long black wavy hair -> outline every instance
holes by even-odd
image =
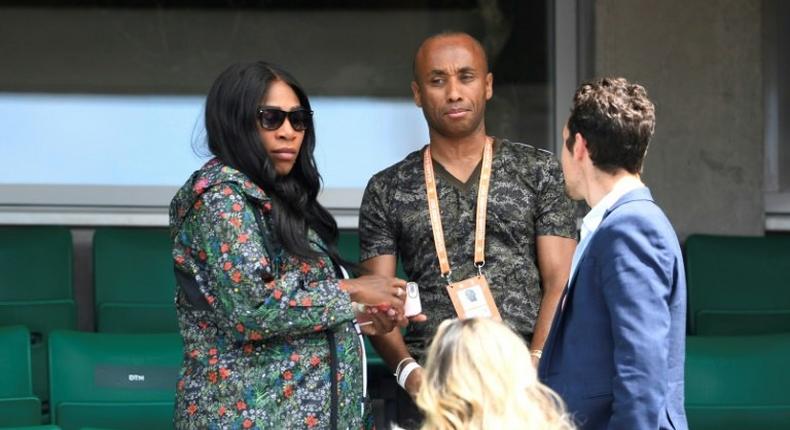
[[[276,238],[285,250],[292,254],[308,259],[313,259],[319,255],[310,247],[308,228],[314,229],[328,247],[327,252],[336,261],[342,261],[337,251],[338,228],[334,217],[316,200],[322,183],[314,160],[315,130],[312,124],[304,131],[304,137],[295,163],[290,173],[284,176],[277,175],[273,164],[265,150],[257,128],[257,109],[272,83],[280,81],[288,85],[296,94],[303,108],[311,110],[310,102],[301,85],[288,73],[278,66],[261,61],[250,63],[233,64],[220,74],[210,89],[205,106],[205,123],[208,147],[211,153],[225,164],[241,172],[265,191],[272,201],[272,214],[273,228]]]

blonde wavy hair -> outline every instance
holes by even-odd
[[[415,402],[426,415],[422,430],[546,429],[551,430],[571,430],[575,428],[564,409],[564,404],[557,394],[539,382],[526,345],[523,340],[504,324],[488,319],[473,318],[464,320],[447,320],[441,324],[427,354],[425,377]]]

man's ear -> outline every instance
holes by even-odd
[[[585,156],[589,156],[588,151],[587,140],[578,132],[574,134],[573,158],[579,161],[583,159]]]
[[[413,98],[415,103],[417,107],[422,107],[421,103],[420,94],[420,89],[419,85],[416,81],[412,81],[411,84],[411,89],[413,94]]]
[[[485,78],[486,90],[486,100],[490,100],[492,98],[493,94],[493,74],[489,72],[487,74]]]

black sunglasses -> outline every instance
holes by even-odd
[[[276,130],[281,127],[287,117],[293,129],[297,131],[303,131],[309,128],[312,122],[312,117],[313,111],[301,108],[291,111],[284,111],[280,109],[260,106],[257,112],[259,121],[262,128],[269,130]]]

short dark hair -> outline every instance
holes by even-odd
[[[569,136],[565,143],[569,150],[573,149],[576,132],[586,138],[591,160],[596,167],[608,173],[613,173],[620,169],[624,169],[633,174],[640,173],[646,150],[655,129],[655,106],[648,98],[644,86],[629,82],[624,78],[603,77],[586,82],[579,87],[575,93],[570,117],[567,124]]]
[[[417,57],[424,45],[433,40],[442,38],[459,37],[468,37],[479,50],[482,54],[484,63],[486,67],[486,74],[490,69],[488,62],[488,57],[485,49],[481,42],[476,38],[468,33],[456,30],[444,30],[428,37],[423,40],[418,47],[413,58],[412,66],[413,80],[419,84],[420,82],[417,72],[416,66]]]

